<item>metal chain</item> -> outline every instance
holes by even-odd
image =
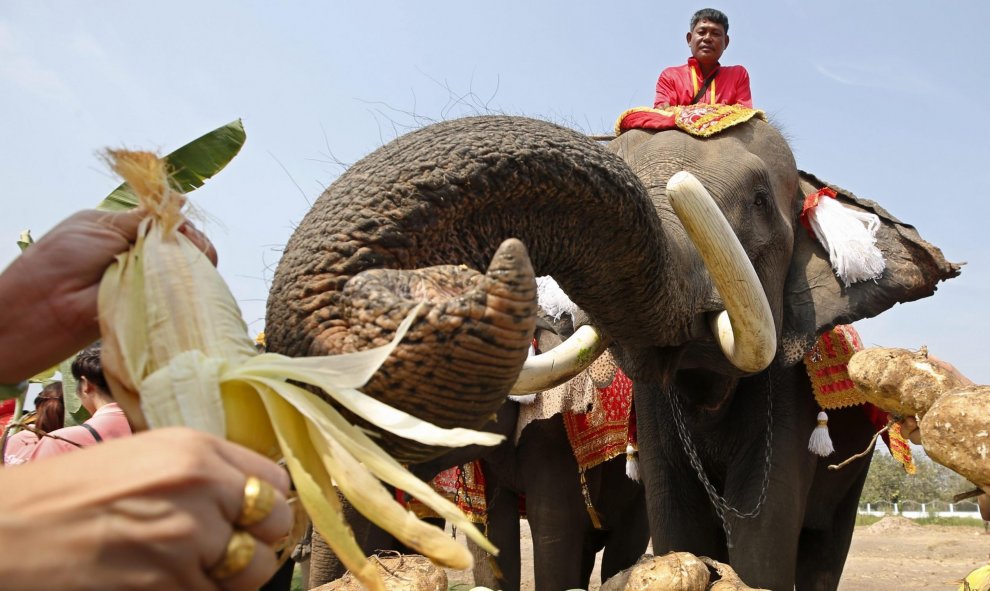
[[[730,505],[724,497],[719,494],[707,476],[684,420],[683,413],[674,388],[668,389],[668,395],[676,428],[686,454],[709,498],[717,515],[721,521],[726,536],[727,548],[733,548],[730,526],[727,513],[731,513],[740,518],[753,518],[759,515],[766,500],[769,480],[772,451],[773,416],[772,411],[772,381],[768,370],[767,375],[767,427],[765,437],[764,471],[760,494],[757,503],[753,509],[745,513]]]

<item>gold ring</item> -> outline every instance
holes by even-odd
[[[244,570],[250,563],[255,552],[256,542],[254,537],[246,531],[235,529],[228,542],[224,554],[218,562],[208,570],[207,575],[216,580],[222,580],[230,578]]]
[[[249,476],[245,484],[243,504],[235,524],[244,527],[249,527],[263,521],[272,511],[274,507],[276,496],[275,488],[267,482],[254,476]]]

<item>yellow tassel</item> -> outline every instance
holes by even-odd
[[[580,480],[582,495],[584,499],[587,511],[595,529],[599,530],[603,529],[600,516],[592,503],[589,490],[585,478],[583,469],[580,473]]]

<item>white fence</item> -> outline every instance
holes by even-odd
[[[949,503],[942,501],[934,501],[926,503],[921,503],[913,501],[904,501],[899,503],[882,502],[878,503],[860,503],[858,513],[864,515],[882,516],[887,515],[898,515],[912,519],[931,517],[948,517],[982,519],[976,502],[964,501],[956,503]]]

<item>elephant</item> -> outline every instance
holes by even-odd
[[[517,591],[521,584],[519,545],[520,534],[519,505],[522,497],[532,537],[534,581],[536,589],[555,591],[588,587],[597,553],[602,550],[601,581],[633,565],[646,550],[649,541],[644,486],[627,475],[627,454],[622,453],[589,467],[582,472],[566,428],[564,415],[558,412],[547,418],[529,421],[517,429],[517,441],[511,445],[504,445],[479,459],[484,476],[487,507],[487,537],[502,551],[494,561],[500,575],[484,578],[487,564],[475,568],[475,583],[504,591]],[[569,314],[558,321],[542,325],[536,332],[540,350],[550,350],[561,342],[559,335],[569,336],[573,329]],[[594,383],[590,367],[566,384],[572,391],[608,386],[610,383]],[[602,378],[611,382],[615,375],[613,368],[610,376]],[[520,422],[526,413],[520,410]]]
[[[508,591],[521,589],[520,506],[523,497],[533,540],[533,562],[536,588],[552,591],[588,587],[597,552],[604,550],[601,574],[603,581],[635,563],[646,549],[649,541],[643,485],[627,477],[625,453],[585,470],[583,478],[599,524],[593,523],[585,503],[579,469],[561,414],[522,425],[517,423],[522,404],[510,400],[499,409],[497,419],[484,429],[507,436],[503,443],[493,448],[459,448],[430,461],[410,466],[412,472],[427,482],[442,470],[477,459],[485,479],[485,533],[501,552],[493,558],[478,547],[471,548],[475,556],[475,584]],[[365,554],[383,551],[408,552],[394,537],[372,524],[341,498],[345,513]],[[316,535],[311,561],[310,588],[343,576],[344,569],[323,541]],[[543,351],[560,343],[558,332],[572,332],[568,315],[556,323],[541,317],[535,337]],[[571,379],[574,388],[594,387],[588,370]]]
[[[581,133],[524,117],[484,116],[442,122],[401,136],[356,163],[326,190],[294,231],[275,273],[267,309],[266,329],[271,350],[294,356],[340,353],[386,343],[401,320],[425,300],[405,339],[364,389],[368,394],[442,427],[481,427],[537,360],[526,361],[536,321],[535,275],[552,275],[588,319],[580,328],[597,333],[633,382],[649,527],[655,551],[684,550],[729,562],[748,584],[773,589],[835,589],[852,531],[851,517],[866,465],[832,474],[804,447],[815,425],[815,408],[799,363],[821,333],[837,325],[878,315],[892,306],[932,295],[938,283],[960,273],[939,250],[877,205],[800,170],[785,139],[773,125],[757,116],[704,139],[678,130],[629,130],[604,147]],[[877,242],[887,265],[879,278],[846,285],[832,270],[828,252],[798,223],[805,196],[824,186],[834,189],[841,206],[878,215]],[[864,445],[868,430],[854,410],[832,414],[839,447]],[[380,442],[403,461],[419,462],[443,450],[383,432]],[[676,211],[674,199],[690,181],[690,192],[703,195],[704,214]],[[581,360],[594,347],[562,347]]]

